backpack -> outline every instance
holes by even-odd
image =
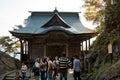
[[[34,72],[34,73],[40,70],[34,65],[33,64],[32,70],[31,68],[32,72]]]
[[[53,70],[57,67],[56,66],[52,61],[51,65],[51,69]]]
[[[36,71],[36,67],[34,65],[31,70],[33,71],[31,72],[35,72]]]
[[[48,72],[49,72],[55,69],[53,68],[55,67],[53,63],[54,62],[50,62],[50,67],[48,67]]]

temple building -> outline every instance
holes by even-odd
[[[18,38],[19,38],[21,45],[21,60],[24,61],[32,60],[39,56],[39,57],[48,56],[54,57],[56,56],[60,56],[62,52],[66,52],[67,56],[70,57],[71,57],[76,54],[76,55],[80,55],[80,54],[83,49],[83,41],[86,41],[86,47],[89,47],[90,45],[90,39],[96,35],[96,34],[93,30],[87,29],[89,28],[84,27],[80,20],[79,13],[80,12],[59,12],[56,8],[54,11],[48,12],[47,11],[41,12],[34,11],[34,12],[30,11],[31,15],[28,17],[27,21],[26,26],[20,29],[14,30],[9,32],[12,34],[12,35]]]

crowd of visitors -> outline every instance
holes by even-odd
[[[42,58],[37,57],[39,58],[36,58],[35,62],[32,69],[33,74],[34,72],[35,80],[39,80],[40,77],[40,80],[51,80],[55,79],[56,75],[57,77],[57,72],[56,67],[58,63],[57,61],[57,57],[53,62],[51,58],[52,57],[46,57],[46,56]],[[53,79],[53,75],[54,73],[54,77]]]
[[[75,71],[73,71],[74,73],[73,74],[74,80],[81,80],[80,75],[81,70],[82,66],[81,62],[80,61],[80,60],[77,55],[74,56],[72,60],[72,62],[67,56],[66,58],[66,53],[65,55],[64,51],[60,57],[56,56],[55,57],[54,59],[50,59],[52,58],[47,56],[41,58],[39,57],[36,58],[34,62],[34,64],[32,68],[32,72],[34,73],[35,80],[56,80],[57,77],[58,79],[58,73],[59,75],[59,80],[67,80],[68,67],[69,68],[71,68]],[[21,69],[22,71],[22,79],[24,80],[26,73],[26,71],[27,67],[23,64]]]

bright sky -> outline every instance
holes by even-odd
[[[83,1],[85,0],[0,0],[0,36],[4,36],[11,35],[9,32],[9,30],[13,30],[13,27],[15,27],[15,25],[23,25],[24,18],[25,19],[31,14],[27,11],[52,11],[56,8],[54,7],[57,7],[58,11],[75,12],[81,12],[81,16],[84,10],[80,7],[82,6],[84,2]],[[88,25],[92,25],[90,23],[86,23],[86,22],[83,17],[81,17],[83,24],[88,27],[94,29],[92,28],[95,28]]]

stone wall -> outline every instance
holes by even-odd
[[[17,63],[16,65],[15,61],[19,62],[19,60],[15,59],[7,54],[3,52],[0,51],[0,75],[7,72],[8,71],[9,71],[13,70],[17,68]]]

